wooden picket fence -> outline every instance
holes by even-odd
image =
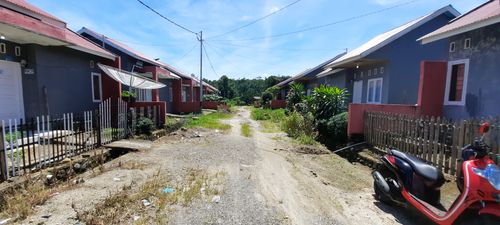
[[[473,119],[458,121],[454,122],[443,118],[427,117],[417,117],[409,115],[387,113],[383,112],[366,112],[364,118],[364,128],[365,140],[369,143],[380,148],[390,148],[399,150],[416,156],[427,161],[444,172],[452,175],[456,175],[460,165],[461,155],[463,146],[473,143],[474,139],[479,137],[479,128],[482,123],[486,121],[491,124],[490,131],[485,137],[485,141],[492,149],[492,155],[497,164],[499,164],[500,129],[500,117],[494,117],[479,119]]]

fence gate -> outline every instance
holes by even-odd
[[[1,179],[4,180],[30,172],[45,168],[68,157],[72,157],[96,148],[113,141],[125,138],[127,134],[127,103],[119,99],[113,101],[109,99],[102,102],[96,111],[86,111],[78,113],[67,113],[60,115],[50,115],[38,116],[30,119],[24,120],[13,119],[0,121],[0,171]]]

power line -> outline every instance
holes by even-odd
[[[203,49],[206,57],[212,70],[217,77],[219,77],[217,73],[214,68],[210,58],[208,54],[204,44],[202,44]]]
[[[189,49],[191,50],[189,50],[178,59],[175,64],[177,64],[182,61],[185,57],[191,53],[197,45],[196,43],[195,45],[194,45]]]
[[[315,49],[311,49],[291,48],[270,48],[253,46],[245,45],[240,45],[228,43],[212,42],[211,41],[212,44],[222,46],[229,46],[241,48],[247,48],[256,49],[269,50],[288,51],[330,51],[341,50],[345,50],[345,48],[341,48],[325,49],[319,49],[321,48]]]
[[[301,1],[302,0],[297,0],[288,4],[283,7],[255,20],[251,22],[241,26],[228,31],[220,34],[209,37],[206,39],[210,39],[223,36],[237,31],[254,24],[267,18],[289,7]]]
[[[144,1],[138,0],[137,0],[138,2],[156,14],[166,20],[180,28],[184,30],[193,34],[198,35],[197,33],[175,22],[163,15],[148,5],[143,2]]]
[[[270,38],[274,38],[286,36],[299,33],[318,29],[350,21],[377,14],[380,13],[396,8],[411,4],[421,0],[412,0],[389,7],[359,15],[340,20],[325,24],[316,26],[309,27],[294,31],[279,34],[250,38],[246,39],[228,40],[211,40],[214,41],[245,41],[258,40]]]

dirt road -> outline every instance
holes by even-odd
[[[309,152],[308,148],[300,148],[282,133],[264,133],[260,131],[259,123],[250,119],[248,110],[241,108],[238,114],[226,122],[233,126],[229,132],[203,130],[180,132],[149,144],[144,144],[144,150],[125,155],[106,164],[106,170],[99,174],[88,172],[82,175],[85,182],[50,198],[46,204],[36,208],[36,213],[25,220],[21,224],[82,224],[78,212],[100,213],[91,211],[111,196],[123,191],[127,185],[134,191],[156,174],[161,174],[173,182],[185,180],[191,170],[204,171],[208,174],[222,174],[215,192],[208,194],[201,188],[201,194],[188,204],[172,207],[161,214],[169,224],[371,224],[410,224],[413,219],[408,214],[376,202],[372,196],[372,182],[369,169],[360,165],[354,165],[335,155],[315,149],[314,154],[305,154],[300,152]],[[247,122],[253,130],[253,136],[245,137],[240,134],[240,125]],[[138,224],[137,217],[133,213],[124,217],[122,224]],[[142,207],[141,202],[129,201],[144,212],[150,209]],[[209,179],[204,179],[202,186],[210,186],[213,182]],[[122,165],[137,165],[127,167]]]

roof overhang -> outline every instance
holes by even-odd
[[[422,37],[416,40],[422,42],[422,44],[425,44],[444,39],[453,36],[470,31],[491,25],[498,23],[500,23],[500,16],[496,17],[495,17],[480,21],[460,27],[457,28],[446,32],[439,33],[435,33],[433,32]]]
[[[140,89],[157,89],[165,87],[166,85],[162,83],[156,81],[140,75],[136,73],[121,70],[110,66],[104,65],[99,63],[98,65],[101,70],[109,76],[116,81],[128,86]]]
[[[317,75],[316,74],[316,78],[320,78],[334,74],[338,73],[339,72],[346,70],[342,68],[338,68],[334,69],[332,68],[328,68],[326,69]]]

